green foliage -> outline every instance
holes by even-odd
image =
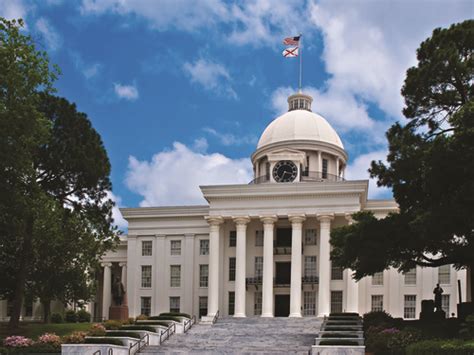
[[[470,315],[466,317],[465,322],[461,323],[461,328],[459,332],[460,337],[464,339],[474,339],[474,315]]]
[[[139,325],[158,325],[166,327],[169,327],[172,322],[162,321],[151,321],[143,322],[137,321],[136,324]]]
[[[121,328],[122,326],[122,322],[117,320],[106,320],[108,321],[104,322],[104,325],[107,330],[117,330]]]
[[[173,316],[169,316],[162,315],[158,316],[153,316],[148,318],[148,320],[168,320],[172,321],[181,322],[181,318]]]
[[[54,323],[61,323],[63,322],[63,318],[61,314],[59,313],[53,313],[51,316],[51,322]]]
[[[472,355],[474,352],[474,341],[465,341],[457,339],[451,340],[427,340],[419,342],[409,345],[406,349],[406,354],[409,355]]]
[[[77,321],[77,313],[73,310],[68,310],[65,312],[65,316],[64,318],[66,322],[71,323],[76,323]]]
[[[60,345],[44,344],[36,343],[26,348],[0,348],[0,354],[44,354],[61,353],[61,349]]]
[[[375,326],[378,327],[382,327],[389,328],[393,326],[394,326],[394,319],[391,315],[384,311],[378,311],[376,312],[369,312],[363,315],[363,326],[364,330],[368,329]]]
[[[168,312],[164,313],[160,313],[159,317],[160,316],[169,316],[180,317],[184,317],[189,319],[193,318],[188,314],[186,313],[172,312]],[[152,317],[149,317],[149,319],[155,319],[156,316]]]
[[[358,342],[353,340],[333,340],[329,339],[327,340],[321,340],[319,344],[320,345],[331,345],[335,346],[340,345],[345,346],[349,345],[353,345],[357,346],[358,344]]]
[[[397,122],[387,132],[389,151],[386,164],[380,161],[371,163],[370,176],[378,178],[378,185],[392,188],[395,199],[399,206],[399,213],[389,215],[382,219],[377,219],[369,212],[356,213],[353,217],[356,223],[333,230],[331,234],[332,251],[331,256],[335,264],[355,270],[355,280],[393,266],[404,272],[417,265],[425,267],[435,267],[453,263],[457,268],[474,267],[474,218],[474,133],[474,20],[469,20],[444,29],[436,29],[430,38],[423,42],[417,52],[418,65],[408,70],[402,93],[405,99],[404,114],[410,121],[404,126]]]
[[[129,337],[139,339],[141,338],[139,333],[122,331],[110,331],[105,334],[106,336],[119,337]]]
[[[139,320],[147,320],[149,317],[145,315],[141,314],[140,315],[136,317],[137,322]]]
[[[84,309],[80,309],[77,313],[77,321],[81,323],[88,322],[90,322],[91,318],[91,314]]]
[[[325,333],[321,335],[321,338],[357,338],[357,335],[350,334],[344,333],[339,333],[333,332],[335,333]]]
[[[92,337],[90,338],[86,338],[84,342],[84,343],[89,344],[104,344],[115,345],[124,346],[124,342],[120,339],[114,338],[107,338],[109,337],[103,338],[96,338]]]
[[[155,327],[143,325],[125,325],[120,328],[122,330],[133,330],[137,331],[139,330],[152,332],[156,333],[156,331]]]

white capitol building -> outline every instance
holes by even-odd
[[[341,311],[364,313],[374,310],[384,310],[395,317],[418,318],[422,299],[433,299],[433,288],[439,283],[444,290],[442,305],[447,314],[455,313],[458,296],[457,280],[461,278],[464,290],[465,275],[450,266],[435,268],[416,268],[403,275],[391,268],[355,283],[350,272],[330,265],[330,229],[351,223],[351,214],[358,211],[372,211],[378,218],[397,211],[395,200],[368,200],[368,180],[344,180],[349,158],[337,133],[325,119],[311,110],[312,97],[300,93],[288,97],[289,111],[271,122],[262,134],[255,151],[251,156],[255,178],[250,184],[200,186],[208,205],[134,208],[124,208],[120,210],[128,223],[128,235],[123,237],[118,249],[103,256],[97,301],[93,306],[94,316],[108,319],[112,303],[111,284],[120,277],[125,287],[130,316],[135,317],[141,314],[156,315],[162,312],[175,311],[204,316],[222,315],[276,317],[322,316]]]

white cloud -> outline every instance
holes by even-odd
[[[122,98],[131,101],[138,99],[139,95],[137,88],[133,85],[123,85],[119,83],[114,83],[114,90],[116,94],[119,98]]]
[[[47,19],[41,16],[35,23],[35,27],[38,32],[41,36],[44,41],[46,46],[49,50],[54,51],[58,49],[61,45],[62,41],[61,37]]]
[[[358,156],[347,168],[346,173],[346,179],[351,180],[361,180],[369,179],[369,188],[369,198],[391,198],[391,190],[385,187],[377,187],[376,179],[370,179],[369,178],[370,176],[368,170],[372,161],[376,161],[380,160],[386,164],[387,151],[381,151],[372,152]]]
[[[0,0],[0,12],[1,16],[9,20],[21,18],[25,20],[27,13],[29,9],[22,0]]]
[[[230,83],[232,79],[227,69],[223,65],[206,59],[201,58],[193,63],[187,62],[183,65],[184,72],[190,76],[191,82],[198,83],[206,89],[215,93],[237,99],[238,97],[236,93],[231,86]]]
[[[144,197],[139,206],[177,205],[190,204],[206,204],[198,185],[230,184],[247,183],[252,179],[252,167],[249,159],[231,159],[219,153],[206,154],[195,151],[181,143],[175,142],[172,149],[162,151],[154,155],[150,161],[139,161],[136,157],[130,156],[126,182],[127,186],[133,191]]]
[[[110,199],[115,202],[115,206],[113,208],[112,212],[112,216],[114,220],[114,223],[119,229],[124,230],[128,227],[128,223],[123,217],[119,209],[121,207],[125,207],[122,205],[122,201],[121,197],[116,195],[110,191],[108,191],[107,196]]]
[[[218,138],[220,143],[225,146],[240,145],[248,144],[255,145],[259,138],[254,135],[239,135],[239,136],[229,133],[223,133],[219,132],[212,128],[206,127],[203,130],[213,136]]]
[[[95,77],[100,74],[100,72],[102,69],[102,64],[98,63],[87,63],[79,53],[74,51],[70,51],[69,54],[72,59],[73,62],[76,69],[81,72],[83,76],[87,79],[90,79]]]
[[[196,152],[201,153],[205,153],[207,150],[209,145],[207,139],[203,137],[201,137],[197,139],[196,138],[193,144],[193,150]]]

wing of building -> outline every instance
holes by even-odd
[[[391,269],[356,282],[351,279],[351,272],[331,265],[329,237],[331,228],[351,223],[351,213],[367,210],[379,217],[398,210],[394,200],[368,200],[368,180],[345,180],[345,173],[349,158],[338,134],[324,118],[312,111],[312,97],[301,93],[288,97],[289,111],[272,121],[264,131],[251,158],[254,169],[254,179],[248,184],[200,186],[207,205],[139,208],[122,208],[121,212],[129,224],[128,235],[123,238],[117,250],[103,256],[97,300],[92,309],[96,318],[109,318],[109,307],[114,304],[112,293],[113,283],[120,278],[125,286],[130,317],[173,311],[203,316],[225,315],[244,316],[282,317],[322,316],[341,311],[364,313],[373,310],[384,310],[396,317],[418,318],[422,299],[432,299],[434,286],[439,282],[444,290],[441,304],[448,315],[456,312],[458,272],[450,266],[435,268],[417,268],[403,275]]]

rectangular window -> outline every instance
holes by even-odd
[[[405,295],[404,298],[404,318],[415,318],[416,316],[416,295]]]
[[[444,295],[441,295],[441,307],[442,309],[445,313],[447,318],[449,318],[450,313],[450,295],[448,294]]]
[[[267,161],[265,166],[266,174],[266,180],[269,180],[270,178],[270,163],[268,162]]]
[[[331,280],[343,280],[343,268],[338,266],[335,266],[331,265]]]
[[[142,256],[152,256],[152,241],[142,241]]]
[[[171,265],[170,268],[170,286],[173,287],[180,287],[181,279],[181,265]]]
[[[328,160],[326,159],[322,159],[322,178],[325,179],[328,177]]]
[[[142,265],[141,279],[141,287],[144,288],[151,288],[152,284],[152,266],[150,265]]]
[[[255,292],[254,295],[254,315],[261,315],[262,313],[262,292]]]
[[[306,316],[315,316],[316,314],[316,292],[312,291],[308,292],[305,291],[303,295],[303,315]]]
[[[199,297],[199,317],[202,317],[207,315],[208,311],[208,297],[206,296],[203,296]]]
[[[340,313],[342,312],[342,308],[343,292],[341,291],[331,291],[331,313]]]
[[[150,316],[151,312],[151,297],[141,297],[141,314],[143,315]]]
[[[234,257],[230,257],[229,260],[229,281],[235,281],[236,263],[236,258]]]
[[[208,266],[207,264],[203,265],[205,264],[201,265],[200,266],[200,287],[208,287]]]
[[[171,255],[181,255],[181,241],[179,240],[172,240],[171,243],[171,252],[170,250]]]
[[[255,246],[263,246],[264,238],[263,234],[263,230],[256,230],[255,242]]]
[[[443,265],[438,268],[438,283],[441,284],[450,284],[450,273],[451,269],[450,265]]]
[[[180,297],[171,297],[169,298],[170,302],[170,307],[169,311],[175,313],[180,313]]]
[[[372,285],[383,285],[383,272],[378,272],[373,275],[372,276]]]
[[[229,247],[236,247],[236,231],[230,231],[229,238]]]
[[[209,255],[209,240],[207,239],[204,239],[200,240],[200,255]]]
[[[307,277],[316,277],[317,275],[316,264],[317,266],[316,260],[316,256],[305,256],[304,261],[304,276]]]
[[[305,232],[305,245],[316,245],[317,241],[316,240],[316,229],[306,229]]]
[[[262,277],[263,273],[263,257],[255,257],[255,277],[260,278]]]
[[[383,295],[372,295],[371,298],[371,311],[374,312],[379,312],[383,311]]]
[[[229,292],[228,295],[229,299],[228,308],[228,315],[234,315],[235,309],[235,292]]]
[[[416,285],[416,268],[413,268],[405,273],[404,276],[404,281],[405,285]]]

